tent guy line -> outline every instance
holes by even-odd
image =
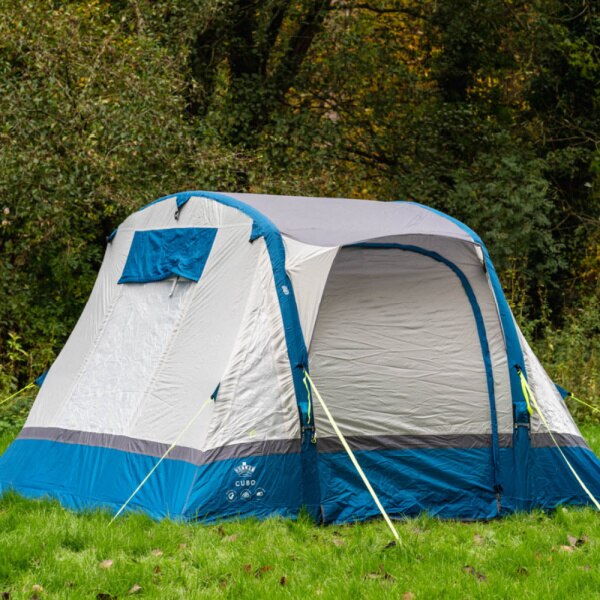
[[[107,526],[110,526],[115,521],[141,489],[158,467],[167,457],[176,446],[185,433],[190,428],[213,398],[209,396],[202,404],[196,413],[179,434],[173,443],[169,447],[143,479],[115,514]]]
[[[371,484],[356,458],[354,453],[350,447],[314,383],[309,374],[305,371],[305,376],[316,395],[326,415],[354,466],[364,483],[377,507],[391,531],[395,539],[400,543],[400,537],[397,530],[391,520],[388,514],[385,510]]]

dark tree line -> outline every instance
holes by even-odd
[[[532,324],[529,333],[548,340],[549,332],[584,327],[583,340],[598,334],[600,250],[600,18],[598,5],[588,0],[435,0],[112,0],[0,0],[0,253],[0,388],[10,389],[42,370],[60,348],[86,300],[102,256],[105,237],[128,212],[165,193],[190,188],[420,200],[468,222],[488,243],[518,317]]]

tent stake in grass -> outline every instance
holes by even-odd
[[[400,542],[400,537],[395,527],[380,501],[377,495],[357,460],[353,452],[335,421],[310,376],[305,369],[304,374],[309,382],[327,417],[339,438],[343,446],[373,499],[376,505],[389,527],[396,540]]]

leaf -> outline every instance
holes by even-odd
[[[31,589],[33,593],[38,593],[44,592],[44,587],[38,584],[34,584]]]
[[[180,543],[179,546],[180,550],[181,548],[182,550],[187,548],[187,543]]]
[[[255,574],[254,572],[255,577],[259,578],[264,574],[274,569],[271,565],[264,565],[255,570]]]
[[[527,576],[529,575],[529,572],[527,568],[523,566],[518,566],[516,570],[516,571],[518,575]]]
[[[283,586],[287,584],[287,580],[286,576],[282,576],[279,581],[280,585]]]
[[[152,555],[158,557],[163,556],[163,551],[160,549],[153,549],[151,552]]]
[[[336,537],[335,536],[332,540],[332,543],[337,547],[341,547],[345,545],[346,543],[344,539]]]
[[[585,571],[589,571],[591,570],[591,566],[589,565],[579,565],[577,568],[580,570]]]
[[[161,574],[161,570],[160,566],[156,565],[153,570],[154,573],[157,574]]]
[[[481,535],[476,533],[473,537],[473,540],[476,545],[480,546],[484,544],[485,540]]]
[[[402,600],[413,600],[416,598],[415,594],[409,591],[407,592],[405,592],[402,596]]]
[[[380,564],[378,570],[379,571],[367,573],[364,578],[373,579],[382,579],[388,581],[394,581],[395,577],[386,571],[383,564]]]
[[[233,542],[237,540],[238,539],[238,535],[234,534],[227,536],[224,539],[224,541],[229,542]]]
[[[112,567],[114,563],[115,562],[111,559],[105,559],[99,563],[99,567],[102,569],[108,569]]]
[[[568,545],[561,545],[560,547],[559,545],[559,550],[565,552],[573,552],[574,548],[572,546]]]
[[[480,581],[485,581],[487,580],[487,576],[480,572],[476,571],[474,567],[468,565],[464,567],[463,566],[463,571],[468,574],[472,575]]]
[[[244,565],[244,569],[247,573],[251,573],[252,571],[252,565],[249,563],[248,563]]]
[[[133,585],[128,592],[128,595],[133,595],[138,593],[142,591],[142,586],[141,586],[137,583]]]

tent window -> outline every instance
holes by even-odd
[[[144,283],[164,280],[173,277],[179,277],[198,282],[201,276],[212,247],[217,232],[217,228],[172,228],[159,230],[136,231],[133,239],[122,275],[118,283]]]

